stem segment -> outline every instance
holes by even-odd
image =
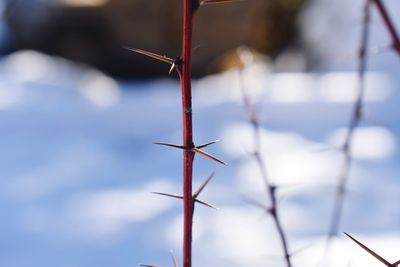
[[[193,140],[192,117],[191,75],[192,37],[193,28],[194,12],[192,0],[184,0],[183,33],[182,58],[182,72],[180,76],[181,85],[182,101],[183,137],[183,145],[187,148],[194,148]],[[184,223],[183,246],[183,267],[191,267],[192,257],[192,229],[193,219],[194,203],[192,195],[192,172],[193,168],[194,152],[186,148],[183,153],[183,181]]]

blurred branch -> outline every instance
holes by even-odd
[[[347,192],[347,185],[350,177],[350,173],[353,161],[351,149],[354,141],[354,135],[355,131],[363,117],[363,110],[365,90],[365,73],[367,65],[367,55],[370,19],[370,0],[366,0],[364,7],[364,14],[362,31],[361,36],[361,42],[358,55],[359,55],[358,77],[359,81],[357,98],[354,104],[352,113],[348,127],[346,137],[342,149],[344,159],[340,175],[334,202],[334,206],[328,236],[328,240],[326,250],[327,254],[332,238],[338,234],[343,213],[343,208]]]
[[[253,61],[253,54],[246,48],[239,48],[238,52],[241,64],[239,79],[239,84],[242,94],[242,100],[245,111],[247,115],[247,118],[253,129],[253,134],[254,152],[251,154],[256,162],[264,182],[266,190],[270,200],[270,207],[264,206],[263,204],[253,201],[257,206],[263,209],[272,216],[275,226],[279,236],[284,254],[284,257],[287,267],[292,267],[291,258],[291,254],[289,251],[287,238],[279,216],[279,208],[276,194],[277,186],[270,182],[267,172],[265,161],[261,153],[261,149],[260,124],[257,112],[251,102],[250,98],[247,94],[243,78],[244,74],[243,73],[245,66]]]

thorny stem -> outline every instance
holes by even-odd
[[[181,85],[182,101],[183,136],[183,145],[188,148],[194,147],[193,140],[192,117],[191,75],[192,40],[192,38],[194,15],[196,6],[194,6],[194,1],[190,0],[184,0],[183,33],[182,56],[182,72],[180,76]],[[184,216],[183,251],[183,267],[191,267],[192,257],[192,231],[193,219],[194,203],[192,193],[192,180],[193,162],[195,154],[193,151],[187,149],[183,151],[183,202]]]
[[[254,151],[252,154],[257,164],[264,182],[266,190],[270,200],[271,206],[269,209],[269,213],[272,217],[280,239],[284,255],[284,257],[287,267],[292,267],[291,259],[291,255],[289,251],[287,238],[282,225],[279,215],[279,210],[278,203],[276,195],[276,191],[277,187],[269,181],[268,175],[264,158],[261,154],[260,124],[258,118],[257,113],[254,109],[248,96],[245,91],[245,86],[243,78],[243,74],[244,64],[243,64],[240,70],[239,80],[240,86],[242,93],[243,102],[245,110],[247,113],[249,123],[252,125],[253,131],[253,139]]]
[[[343,164],[335,197],[334,207],[328,237],[328,247],[332,238],[337,235],[340,227],[340,223],[343,211],[343,206],[345,201],[347,184],[349,179],[352,162],[352,155],[351,149],[354,137],[354,133],[362,118],[362,110],[364,101],[365,87],[365,73],[367,65],[367,54],[370,17],[370,0],[366,0],[364,8],[364,12],[363,25],[361,37],[361,43],[359,51],[359,57],[358,76],[359,82],[357,99],[354,104],[352,113],[348,127],[346,137],[342,149],[344,156]]]

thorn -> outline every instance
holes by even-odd
[[[170,197],[172,198],[183,199],[183,197],[179,195],[166,193],[158,192],[152,192],[150,193],[154,194]]]
[[[195,146],[199,149],[204,148],[211,145],[222,141],[218,139],[219,140],[215,140],[201,145]]]
[[[316,245],[315,243],[311,243],[309,244],[299,248],[291,253],[290,252],[290,257],[297,256],[295,255],[299,254],[305,250],[306,250],[311,247]]]
[[[210,176],[204,181],[193,195],[193,198],[196,199],[207,185],[213,177],[215,174],[215,172],[212,172]]]
[[[218,209],[214,206],[204,201],[198,199],[198,197],[200,194],[204,189],[213,177],[215,174],[215,172],[213,172],[200,186],[193,195],[193,197],[192,195],[193,201],[211,208],[216,210]]]
[[[247,197],[243,197],[244,201],[251,205],[255,206],[265,211],[269,211],[271,209],[260,202],[257,201],[253,199]]]
[[[169,71],[169,76],[172,73],[173,69],[177,69],[176,70],[180,76],[181,72],[182,62],[182,59],[180,56],[176,58],[173,62]]]
[[[159,195],[173,198],[183,200],[183,196],[173,194],[158,192],[152,192],[150,193]],[[218,209],[214,206],[204,201],[200,200],[196,198],[193,198],[193,201],[203,205],[217,210]]]
[[[179,267],[179,265],[173,251],[171,250],[170,249],[171,258],[172,256],[173,266],[175,267]]]
[[[172,75],[171,74],[173,70],[176,66],[176,65],[174,62],[171,66],[171,68],[169,70],[168,75]]]
[[[370,254],[385,265],[389,267],[393,267],[393,265],[376,253],[366,246],[356,239],[354,238],[350,235],[345,232],[343,233],[346,235],[361,247]]]
[[[196,202],[203,205],[213,209],[217,210],[219,209],[214,206],[204,201],[198,199],[194,199],[194,202]]]
[[[196,147],[193,147],[191,150],[194,152],[199,154],[207,158],[211,159],[220,163],[224,165],[228,165],[226,163],[219,159],[214,156],[211,155],[201,150]]]
[[[200,0],[200,5],[216,4],[220,4],[232,2],[241,1],[243,0]]]
[[[125,47],[123,47],[124,49],[137,53],[144,55],[157,60],[160,61],[167,63],[171,65],[173,65],[175,61],[172,59],[168,57],[159,55],[154,53],[139,49],[135,48]]]
[[[184,146],[167,143],[155,142],[153,144],[165,146],[172,147],[180,149],[184,149],[183,150],[187,148]]]

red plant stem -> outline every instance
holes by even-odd
[[[394,26],[383,3],[382,0],[372,0],[376,5],[378,10],[391,37],[392,41],[392,46],[400,56],[400,39]]]
[[[192,117],[191,75],[192,37],[193,28],[194,12],[192,0],[184,0],[183,33],[182,58],[182,71],[180,79],[181,81],[183,130],[183,145],[187,148],[191,148],[194,147],[193,140]],[[183,251],[183,267],[191,267],[192,257],[192,231],[193,219],[194,203],[192,193],[192,172],[193,168],[194,152],[188,149],[183,151],[183,202],[184,216]]]

